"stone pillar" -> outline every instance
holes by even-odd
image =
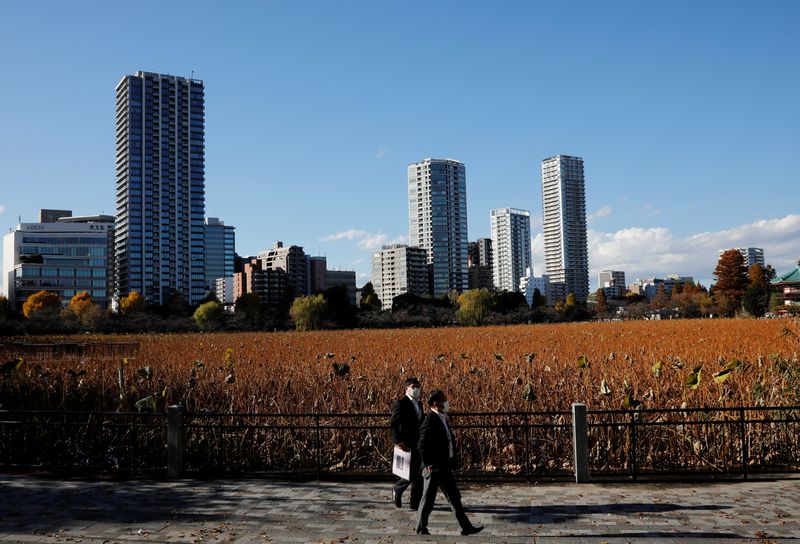
[[[180,405],[174,405],[168,407],[167,413],[168,417],[168,427],[167,431],[168,449],[168,476],[171,478],[177,478],[181,476],[183,468],[183,458],[185,446],[185,438],[182,417],[185,412],[185,408]]]
[[[579,403],[572,403],[573,434],[574,464],[575,477],[576,483],[587,483],[589,480],[588,457],[588,435],[587,414],[586,405]]]

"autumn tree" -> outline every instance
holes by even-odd
[[[455,315],[457,322],[463,325],[476,326],[482,325],[492,307],[493,299],[491,292],[485,288],[466,291],[458,297],[457,302],[458,307]]]
[[[128,295],[121,298],[120,301],[120,314],[125,315],[132,315],[137,313],[141,313],[145,311],[145,301],[141,294],[137,291],[131,291]]]
[[[322,293],[317,295],[297,297],[292,304],[290,311],[290,315],[298,331],[314,330],[320,328],[327,311],[327,303]]]
[[[94,303],[93,298],[88,291],[82,291],[73,296],[64,312],[66,317],[75,319],[83,328],[92,328],[96,325],[102,314],[98,305]]]
[[[770,292],[766,269],[757,263],[752,265],[748,271],[748,276],[750,281],[743,296],[742,303],[743,308],[751,315],[755,317],[762,317],[766,312],[769,304]]]
[[[669,300],[669,297],[666,295],[665,286],[663,282],[657,284],[656,292],[650,302],[651,309],[656,310],[660,310],[666,307]]]
[[[607,298],[604,289],[600,288],[596,290],[595,299],[595,310],[598,315],[602,315],[607,313],[609,308]]]
[[[749,283],[743,255],[737,249],[730,249],[721,254],[714,273],[717,280],[713,288],[713,297],[718,309],[722,315],[732,316],[741,306],[741,302]]]
[[[23,306],[23,313],[25,317],[30,318],[35,317],[56,316],[61,309],[61,300],[55,293],[47,291],[40,291],[30,296],[25,302]]]

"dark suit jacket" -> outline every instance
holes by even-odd
[[[415,449],[419,439],[420,425],[421,421],[412,403],[414,402],[406,395],[393,403],[390,421],[393,439],[395,444],[403,443],[411,450]],[[424,418],[424,413],[421,401],[416,401],[421,413]]]
[[[438,414],[432,411],[429,411],[421,426],[418,447],[422,461],[423,467],[434,465],[441,468],[452,468],[455,460],[451,460],[449,454],[448,434],[444,423]],[[453,440],[453,450],[455,454],[455,443],[451,430],[450,440]]]

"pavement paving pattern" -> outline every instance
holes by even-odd
[[[462,484],[463,499],[474,524],[487,526],[480,535],[462,537],[444,499],[440,494],[429,525],[431,536],[414,535],[415,512],[392,506],[389,482],[332,483],[328,482],[281,482],[253,479],[242,480],[100,481],[46,478],[32,475],[0,474],[0,544],[17,543],[327,543],[452,543],[646,543],[800,543],[800,479],[713,483],[526,484],[522,483]]]

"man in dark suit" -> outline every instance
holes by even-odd
[[[393,403],[390,421],[394,444],[398,446],[405,451],[411,451],[410,466],[410,480],[399,478],[392,490],[392,501],[399,509],[402,505],[401,500],[403,492],[410,486],[410,506],[411,510],[417,510],[422,494],[422,481],[419,452],[417,448],[420,426],[424,415],[422,403],[419,399],[421,394],[421,385],[417,378],[411,377],[404,381],[404,396]]]
[[[416,530],[417,534],[430,534],[427,528],[428,519],[433,508],[438,488],[442,490],[460,526],[462,535],[476,534],[483,530],[484,526],[476,527],[471,524],[464,510],[453,472],[455,445],[446,414],[449,409],[449,403],[444,392],[436,389],[430,396],[428,402],[430,410],[421,426],[418,447],[423,466],[424,492],[419,510]]]

